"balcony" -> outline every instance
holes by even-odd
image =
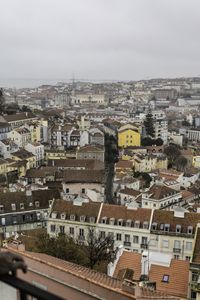
[[[140,244],[141,249],[148,249],[148,244],[147,243],[144,243]]]
[[[79,235],[78,238],[79,241],[85,241],[85,236]]]
[[[179,248],[173,248],[173,252],[176,253],[181,253],[181,249]]]
[[[29,296],[34,297],[34,299],[41,300],[62,300],[64,299],[60,297],[52,294],[47,291],[33,285],[27,282],[12,275],[3,275],[1,276],[0,277],[0,281],[6,284],[11,287],[16,289],[16,295],[19,294],[19,297],[16,299],[23,300],[28,300],[29,298]]]
[[[130,247],[131,246],[131,242],[127,241],[124,241],[124,246],[129,246]]]

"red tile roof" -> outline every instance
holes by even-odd
[[[159,291],[165,292],[169,294],[174,296],[187,298],[189,279],[189,261],[183,260],[178,260],[172,259],[169,267],[157,265],[151,265],[149,276],[150,281],[152,282],[156,282],[156,289]],[[169,276],[169,281],[164,283],[163,278],[164,274]]]
[[[141,261],[142,255],[139,253],[131,252],[127,251],[123,251],[123,252],[119,259],[114,272],[113,277],[118,278],[120,278],[120,271],[127,269],[130,269],[134,271],[133,277],[132,280],[137,281],[139,281],[141,274]]]

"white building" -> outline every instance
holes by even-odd
[[[88,231],[92,228],[102,239],[109,235],[113,238],[115,248],[123,245],[126,249],[137,252],[142,252],[146,249],[153,251],[172,255],[177,259],[191,259],[195,243],[195,234],[198,228],[198,224],[200,220],[200,214],[184,212],[179,210],[173,211],[159,210],[155,210],[140,208],[130,208],[120,205],[112,205],[101,203],[74,203],[70,201],[60,200],[55,200],[52,206],[50,215],[47,221],[47,232],[53,237],[61,233],[66,233],[76,240],[87,241]]]
[[[35,155],[36,159],[36,167],[40,166],[44,161],[44,145],[42,145],[39,143],[28,143],[25,147],[25,149],[34,155]]]

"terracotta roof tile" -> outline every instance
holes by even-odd
[[[57,200],[55,200],[53,205],[52,208],[52,212],[57,212],[58,214],[58,219],[60,216],[60,214],[65,213],[66,213],[66,218],[69,219],[70,217],[70,215],[74,215],[76,220],[80,220],[81,215],[86,217],[85,221],[88,222],[90,217],[94,217],[96,221],[99,212],[101,203],[90,202],[88,203],[82,203],[82,205],[74,205],[72,201],[67,201],[59,199]]]
[[[186,212],[184,213],[184,217],[179,217],[174,215],[176,214],[172,211],[160,210],[155,210],[153,216],[153,218],[152,223],[156,223],[157,225],[157,231],[163,231],[166,235],[167,233],[168,232],[164,232],[164,227],[162,230],[161,228],[161,224],[168,224],[170,225],[169,230],[170,233],[172,233],[176,234],[176,225],[181,225],[181,233],[187,234],[188,230],[188,226],[192,226],[193,228],[192,233],[194,234],[196,226],[200,220],[200,214],[198,213],[190,213]]]
[[[100,218],[100,222],[103,217],[104,217],[108,218],[106,219],[115,218],[115,220],[121,219],[125,221],[128,220],[132,220],[132,222],[139,221],[140,221],[140,225],[139,225],[142,229],[143,225],[143,222],[148,222],[149,225],[151,214],[151,209],[140,208],[134,209],[128,209],[127,207],[118,205],[112,205],[104,204],[101,213]]]
[[[91,170],[67,170],[63,172],[63,180],[68,183],[79,183],[83,182],[90,183],[104,183],[104,171],[102,170],[93,170],[91,173]]]
[[[156,289],[159,291],[165,292],[169,294],[174,296],[187,298],[188,287],[189,279],[189,261],[183,260],[178,260],[172,259],[169,267],[156,265],[151,265],[149,276],[151,282],[156,282]],[[169,281],[164,283],[163,278],[164,274],[169,276]]]
[[[139,281],[141,274],[141,260],[142,256],[140,253],[136,253],[127,251],[123,251],[123,252],[119,259],[114,272],[113,277],[118,278],[119,278],[119,272],[128,268],[128,269],[132,269],[134,272],[132,280],[137,281]]]

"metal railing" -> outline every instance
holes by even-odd
[[[31,296],[37,299],[38,300],[64,300],[64,298],[62,298],[38,287],[27,282],[21,279],[20,279],[13,275],[1,275],[0,277],[0,281],[1,281],[16,289],[19,293],[19,299],[22,300],[27,300],[29,299],[28,296]]]

